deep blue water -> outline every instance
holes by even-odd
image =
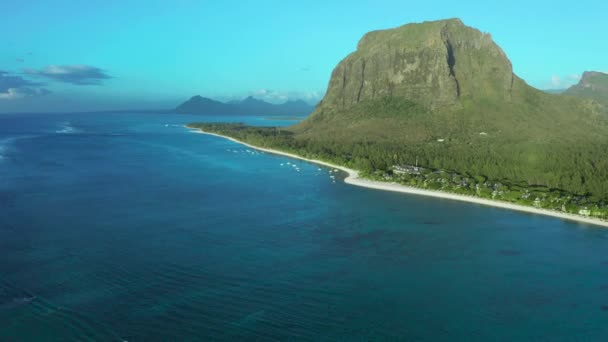
[[[128,113],[101,114],[0,115],[0,341],[108,340],[153,341],[274,339],[279,340],[504,340],[599,341],[608,339],[608,230],[556,219],[443,200],[362,189],[331,181],[327,168],[253,151],[226,140],[189,132],[181,124],[198,120],[226,120],[221,118]],[[287,123],[250,118],[231,118],[259,125]]]

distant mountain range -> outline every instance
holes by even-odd
[[[263,116],[304,116],[309,114],[314,110],[314,106],[311,105],[302,100],[288,101],[282,104],[273,104],[251,97],[251,96],[241,101],[222,102],[214,100],[197,95],[191,98],[174,109],[174,112],[181,114],[197,114],[220,115],[240,115]]]

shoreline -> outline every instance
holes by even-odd
[[[440,191],[420,189],[399,184],[364,179],[359,177],[358,171],[349,168],[318,160],[305,158],[291,153],[265,148],[255,146],[230,137],[185,126],[186,128],[195,133],[210,135],[226,139],[251,148],[269,153],[288,157],[305,161],[312,163],[329,167],[346,172],[349,175],[343,180],[346,184],[378,190],[396,192],[415,195],[439,198],[477,204],[499,208],[553,217],[570,221],[574,221],[608,228],[608,221],[572,214],[545,209],[536,208],[517,204],[463,195]]]

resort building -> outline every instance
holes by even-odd
[[[591,210],[589,210],[589,209],[585,207],[586,208],[581,209],[578,211],[579,215],[588,216],[591,214]]]
[[[393,168],[393,172],[397,174],[402,174],[419,175],[424,169],[424,168],[416,166],[410,165],[394,165]]]

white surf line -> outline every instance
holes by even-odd
[[[608,227],[608,221],[594,218],[544,209],[537,208],[506,202],[484,199],[472,196],[462,195],[439,191],[427,190],[391,183],[369,180],[360,178],[357,171],[349,168],[318,160],[305,158],[294,154],[276,150],[254,146],[230,137],[214,133],[204,131],[200,129],[186,127],[195,133],[206,134],[230,140],[236,143],[244,145],[265,152],[280,155],[313,163],[344,171],[349,175],[343,181],[348,184],[372,189],[395,192],[439,198],[471,203],[523,212],[548,216],[605,227]]]

